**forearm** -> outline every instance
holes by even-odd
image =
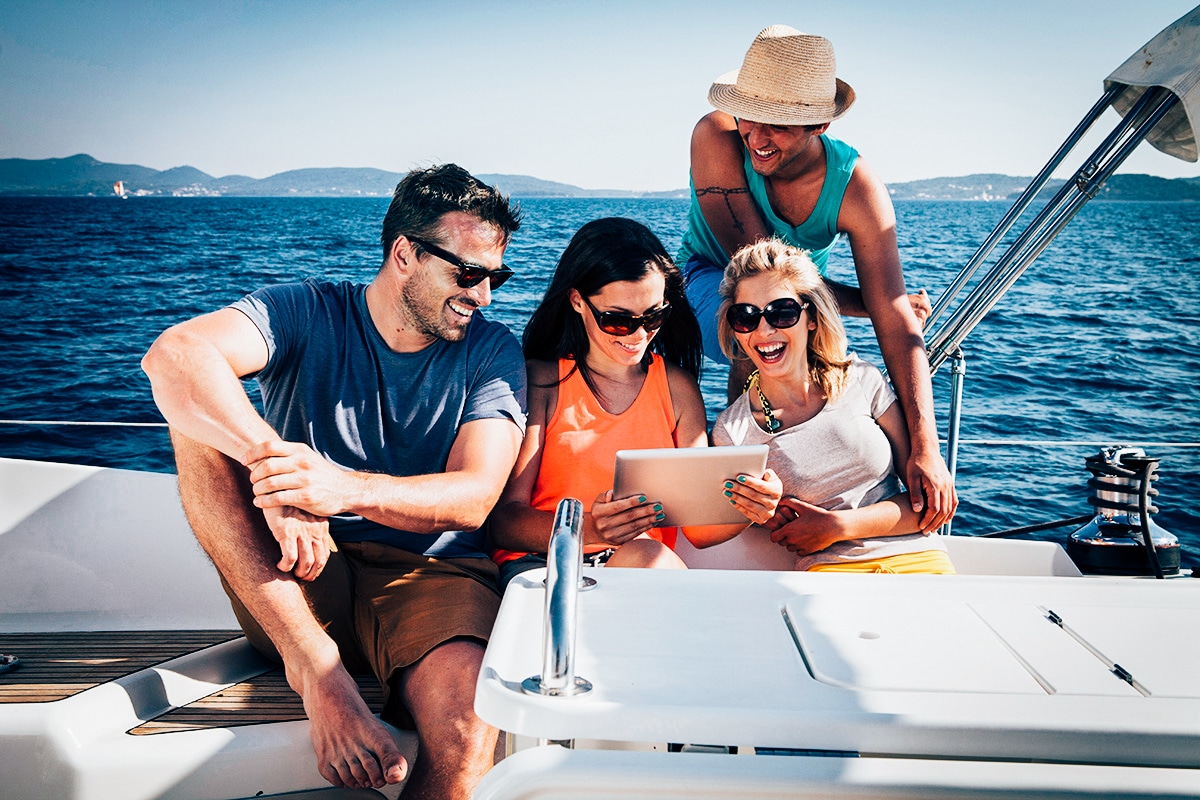
[[[491,542],[496,547],[516,552],[547,553],[554,523],[555,512],[539,510],[522,501],[510,501],[499,504],[490,519]],[[582,537],[584,546],[615,547],[623,542],[606,540],[597,529],[592,512],[584,512],[582,523]],[[626,540],[634,537],[621,537]]]
[[[912,452],[940,452],[927,357],[922,337],[913,330],[899,335],[885,335],[879,337],[881,352],[888,370],[888,376],[892,384],[903,412]]]
[[[352,472],[347,474],[343,512],[356,514],[385,526],[410,532],[434,534],[455,530],[474,530],[482,526],[497,500],[498,493],[489,489],[487,480],[469,473],[446,473],[400,477],[372,473]]]
[[[842,533],[841,540],[876,538],[914,533],[920,531],[920,515],[912,510],[908,493],[903,493],[873,504],[853,509],[842,510],[835,512]]]
[[[826,285],[832,292],[837,303],[840,314],[844,316],[861,317],[866,317],[868,314],[861,290],[855,286],[834,281],[826,277],[824,280]]]
[[[911,508],[907,494],[899,494],[881,502],[854,509],[826,510],[792,497],[785,497],[780,505],[781,514],[769,523],[768,527],[778,524],[771,535],[773,541],[798,554],[816,553],[840,542],[905,534],[920,531],[918,516]]]
[[[492,543],[495,547],[516,552],[530,552],[543,553],[547,551],[553,520],[553,513],[536,509],[525,502],[510,500],[499,504],[491,516],[489,528]]]

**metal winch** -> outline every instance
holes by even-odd
[[[1159,510],[1150,501],[1159,494],[1152,484],[1159,477],[1157,472],[1158,458],[1148,457],[1139,447],[1110,447],[1085,460],[1091,476],[1086,486],[1094,491],[1087,501],[1100,512],[1068,538],[1067,552],[1082,572],[1093,574],[1118,575],[1152,575],[1159,578],[1180,573],[1181,553],[1177,537],[1156,524],[1150,516]]]

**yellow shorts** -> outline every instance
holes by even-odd
[[[915,574],[957,574],[946,552],[938,550],[928,550],[873,560],[853,562],[821,563],[809,567],[808,571],[863,573]]]

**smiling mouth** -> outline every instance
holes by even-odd
[[[787,345],[780,342],[772,342],[761,345],[759,345],[754,348],[760,359],[767,364],[772,364],[781,360],[786,349]]]
[[[468,319],[471,317],[475,309],[475,306],[462,304],[451,300],[446,302],[451,311],[458,315]]]
[[[767,159],[775,155],[778,151],[778,149],[773,148],[771,149],[752,149],[752,152],[760,159]]]

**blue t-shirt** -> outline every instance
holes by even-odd
[[[826,176],[817,202],[810,216],[795,227],[778,217],[770,206],[765,179],[753,170],[749,151],[744,152],[744,171],[750,193],[765,223],[775,237],[788,244],[809,250],[811,258],[821,274],[825,275],[829,253],[837,237],[837,222],[843,197],[858,157],[857,151],[848,144],[821,134],[826,160]],[[710,265],[723,269],[732,254],[726,253],[709,227],[700,208],[693,183],[689,180],[691,195],[688,226],[676,261],[685,266],[692,256],[698,256]]]
[[[255,376],[262,390],[265,418],[285,441],[304,442],[341,468],[400,476],[431,474],[444,471],[460,425],[474,419],[508,418],[524,431],[527,382],[523,356],[515,336],[502,324],[488,321],[476,310],[463,342],[436,341],[416,353],[392,352],[373,324],[366,304],[364,284],[309,281],[268,287],[246,296],[230,306],[246,314],[262,332],[268,348],[268,364]],[[486,557],[482,531],[448,531],[437,535],[396,530],[355,515],[331,517],[330,531],[336,541],[379,541],[414,553],[442,557]]]

